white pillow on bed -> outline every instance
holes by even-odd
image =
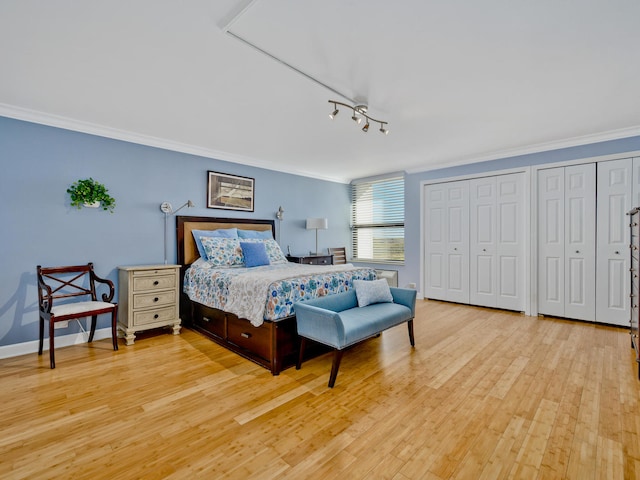
[[[213,266],[226,266],[241,265],[243,262],[243,255],[239,240],[240,239],[234,238],[204,237],[200,237],[206,256],[208,262]]]

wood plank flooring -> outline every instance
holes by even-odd
[[[431,301],[418,301],[415,325],[416,349],[410,348],[406,326],[397,327],[346,352],[333,390],[327,388],[332,356],[328,354],[304,363],[301,370],[289,369],[275,378],[266,370],[218,346],[191,330],[174,337],[161,331],[140,334],[134,345],[113,352],[108,340],[58,349],[55,370],[48,369],[48,356],[29,355],[0,361],[0,479],[219,479],[551,479],[640,479],[640,383],[627,329],[623,329]]]

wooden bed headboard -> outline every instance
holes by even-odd
[[[177,216],[177,260],[183,269],[195,261],[200,257],[192,234],[192,230],[209,230],[233,228],[248,230],[257,230],[259,231],[270,230],[275,240],[275,220],[225,218],[201,217],[193,216]]]

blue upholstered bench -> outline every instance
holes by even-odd
[[[411,289],[394,288],[386,286],[388,297],[382,300],[360,306],[356,288],[340,294],[330,295],[294,304],[298,334],[301,338],[299,357],[296,368],[300,370],[306,342],[309,339],[334,348],[334,354],[332,368],[328,387],[334,386],[344,349],[357,343],[377,335],[389,328],[407,322],[410,342],[414,347],[413,320],[415,313],[416,291]],[[386,279],[373,282],[382,282],[386,283]],[[368,280],[365,284],[373,284]]]

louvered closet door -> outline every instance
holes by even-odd
[[[425,294],[429,298],[465,303],[469,303],[469,284],[468,280],[469,258],[469,242],[468,181],[452,182],[425,186]]]
[[[626,214],[632,207],[633,184],[633,163],[631,158],[597,163],[597,233],[596,322],[628,326],[630,317],[629,300],[629,256],[628,252],[629,238],[629,218]]]

